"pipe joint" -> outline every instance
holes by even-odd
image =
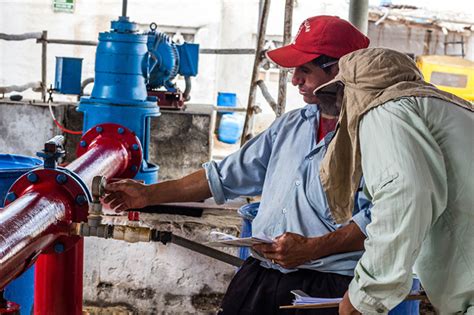
[[[78,158],[97,147],[101,147],[103,152],[109,149],[116,148],[123,148],[128,156],[124,159],[127,164],[123,166],[115,177],[118,178],[133,178],[138,172],[140,168],[143,156],[142,147],[138,138],[136,137],[135,132],[121,125],[112,123],[106,123],[97,125],[89,129],[82,137],[79,145],[76,151]]]

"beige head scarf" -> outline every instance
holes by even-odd
[[[334,85],[339,81],[345,85],[343,102],[339,119],[339,126],[322,163],[320,174],[321,180],[327,196],[332,215],[338,223],[346,222],[351,218],[355,194],[358,188],[362,174],[358,132],[359,123],[363,115],[371,109],[392,100],[410,96],[439,98],[473,111],[472,104],[451,94],[438,89],[424,80],[414,61],[404,54],[393,50],[378,48],[370,48],[356,51],[341,58],[339,62],[339,73],[333,80],[319,88],[315,91],[316,95],[327,90],[335,90]]]

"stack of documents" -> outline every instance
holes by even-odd
[[[207,243],[207,245],[217,247],[250,247],[257,244],[269,244],[273,243],[273,240],[267,236],[263,234],[258,234],[254,236],[248,237],[240,238],[227,234],[219,232],[213,231],[212,230],[211,235],[215,240]]]
[[[339,298],[326,298],[312,297],[300,290],[292,290],[291,293],[295,295],[295,298],[293,302],[293,305],[298,305],[317,304],[332,303],[337,304],[341,302],[343,297]]]

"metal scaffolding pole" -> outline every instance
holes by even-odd
[[[286,102],[288,70],[286,69],[281,69],[279,75],[279,83],[278,98],[277,107],[275,111],[276,116],[279,117],[285,112]],[[291,36],[293,17],[293,8],[294,0],[286,0],[285,7],[285,15],[283,35],[283,45],[288,45],[291,40]]]
[[[41,42],[42,46],[41,65],[41,87],[42,101],[46,103],[47,87],[47,35],[48,31],[43,31],[42,33]]]
[[[252,75],[249,92],[247,107],[247,112],[244,125],[241,141],[242,146],[246,141],[250,139],[251,135],[250,133],[253,122],[254,108],[254,103],[256,95],[258,76],[259,67],[262,60],[262,52],[265,41],[266,28],[267,24],[269,11],[271,0],[264,0],[260,20],[257,40],[257,44],[253,70]]]
[[[351,0],[349,10],[349,21],[363,33],[367,35],[368,29],[368,0]]]

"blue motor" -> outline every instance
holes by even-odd
[[[199,45],[189,43],[177,44],[173,42],[167,34],[156,31],[157,25],[153,22],[150,26],[147,44],[150,57],[149,75],[147,85],[148,95],[157,97],[159,106],[171,109],[176,108],[182,108],[183,102],[190,99],[189,94],[191,87],[190,76],[196,76],[198,71]],[[184,76],[186,85],[183,93],[176,87],[175,83],[172,82],[178,74]],[[163,86],[166,90],[159,90]]]
[[[164,33],[156,32],[156,23],[150,25],[151,30],[148,35],[148,40],[147,44],[151,59],[153,60],[150,69],[150,73],[148,87],[154,89],[164,86],[167,90],[173,92],[177,90],[171,81],[179,74],[185,76],[197,76],[197,69],[199,53],[199,44],[194,44],[186,43],[179,45],[172,42],[169,36]]]

